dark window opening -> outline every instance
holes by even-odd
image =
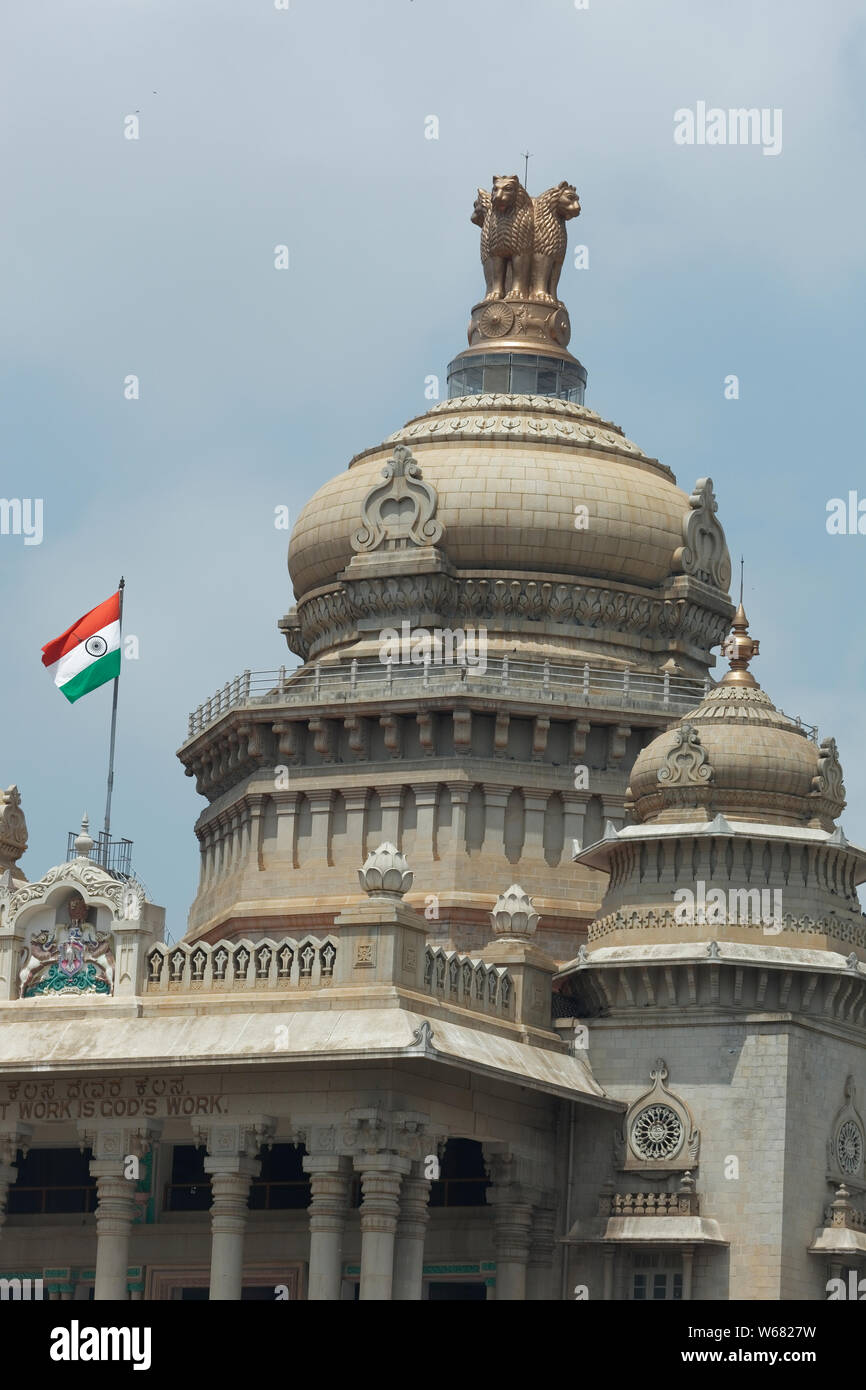
[[[82,1152],[76,1148],[36,1148],[30,1150],[25,1159],[18,1158],[16,1183],[8,1189],[7,1210],[8,1215],[91,1213],[95,1211],[97,1203],[96,1180],[89,1173],[89,1163],[92,1155],[90,1148]]]
[[[479,1142],[463,1138],[451,1138],[446,1143],[440,1165],[440,1178],[431,1184],[430,1207],[467,1207],[484,1206],[486,1202],[486,1192],[490,1184],[485,1172],[482,1148]]]
[[[296,1210],[308,1208],[311,1201],[310,1179],[303,1169],[303,1158],[306,1152],[304,1145],[278,1144],[261,1152],[261,1173],[251,1184],[249,1207],[253,1210]],[[259,1297],[256,1293],[249,1297]]]

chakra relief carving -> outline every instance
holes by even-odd
[[[685,573],[727,592],[731,577],[731,563],[723,529],[716,516],[717,506],[711,478],[703,478],[698,480],[689,499],[690,510],[683,519],[683,545],[673,552],[672,563],[674,571]]]
[[[435,517],[439,496],[432,485],[423,481],[420,466],[406,446],[397,445],[391,458],[382,470],[383,483],[376,484],[368,493],[362,504],[363,525],[351,535],[352,550],[365,553],[379,549],[392,550],[407,549],[411,546],[435,546],[443,535],[443,526]]]
[[[844,1090],[845,1101],[835,1117],[828,1146],[828,1177],[835,1181],[842,1175],[848,1181],[860,1179],[861,1183],[866,1181],[864,1170],[864,1128],[863,1121],[856,1107],[856,1084],[852,1074],[846,1078]]]
[[[706,750],[701,745],[698,730],[689,723],[684,723],[674,731],[674,741],[657,773],[657,780],[664,787],[682,786],[688,784],[701,786],[711,783],[714,777],[713,767],[708,762]]]
[[[633,1103],[626,1114],[621,1135],[616,1144],[617,1160],[624,1169],[654,1169],[691,1170],[697,1165],[700,1137],[688,1106],[667,1088],[668,1069],[664,1059],[658,1058],[650,1073],[653,1087]]]

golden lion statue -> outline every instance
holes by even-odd
[[[534,198],[530,197],[516,175],[494,176],[492,192],[479,188],[470,220],[481,228],[481,256],[486,286],[485,301],[500,299],[558,303],[557,290],[567,244],[565,222],[580,214],[580,204],[574,186],[564,181]]]

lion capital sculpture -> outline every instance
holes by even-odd
[[[580,214],[580,203],[574,186],[564,181],[534,198],[529,196],[516,175],[493,177],[492,191],[479,188],[470,220],[481,228],[481,257],[486,284],[485,302],[498,299],[533,301],[556,304],[558,283],[567,245],[565,222]]]

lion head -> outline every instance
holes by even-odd
[[[579,215],[581,210],[579,199],[574,186],[563,181],[558,187],[553,207],[555,214],[563,220],[569,220]]]
[[[477,196],[474,203],[472,215],[470,219],[471,223],[479,226],[483,226],[489,202],[489,195],[485,190],[478,188]]]
[[[517,174],[507,176],[494,176],[492,182],[492,205],[497,212],[506,213],[513,209],[517,201],[520,184]]]

